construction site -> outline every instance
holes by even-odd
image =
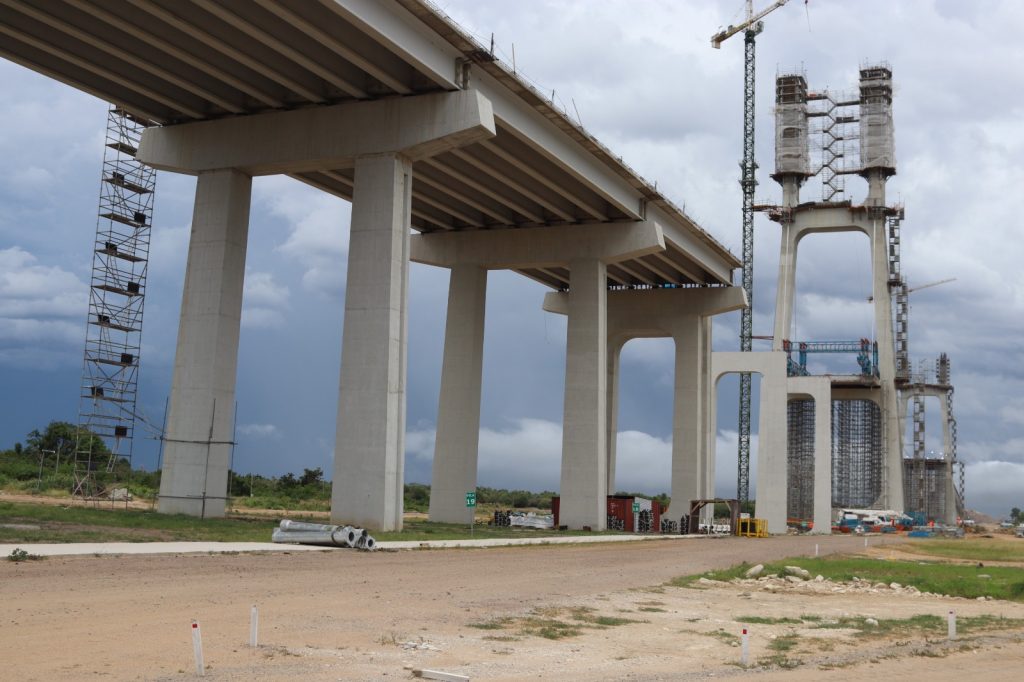
[[[906,277],[919,186],[909,183],[905,205],[892,178],[919,168],[898,155],[901,59],[848,64],[848,89],[816,86],[839,67],[812,62],[756,79],[757,42],[789,0],[752,1],[724,28],[699,27],[701,51],[742,65],[742,124],[728,136],[732,153],[743,143],[738,187],[698,152],[672,148],[680,176],[713,176],[707,202],[729,204],[726,242],[584,128],[580,112],[534,82],[487,36],[459,24],[432,0],[0,0],[0,57],[108,103],[96,213],[89,193],[90,276],[77,406],[72,488],[0,493],[0,658],[12,680],[211,679],[655,680],[758,679],[765,680],[1018,679],[1024,663],[1024,526],[982,527],[970,522],[954,406],[954,357],[916,355],[915,347],[939,348],[929,315],[911,315],[915,294],[955,281],[930,258]],[[344,249],[323,259],[346,280],[313,304],[317,334],[336,312],[338,371],[282,342],[306,327],[275,326],[273,355],[252,354],[266,383],[246,384],[243,291],[272,266],[253,257],[262,230],[253,180],[273,176],[345,203]],[[273,440],[275,420],[251,421],[238,405],[271,385],[274,415],[327,405],[330,438],[317,437],[317,469],[279,477],[317,499],[279,496],[273,505],[239,505],[236,449],[247,421]],[[541,424],[551,449],[492,426],[482,406],[514,389],[507,377],[487,395],[485,348],[563,405],[558,420]],[[494,309],[510,304],[495,291],[512,279],[535,288],[511,324],[538,335],[558,362],[494,352]],[[840,233],[852,235],[836,258],[869,266],[814,270],[841,282],[857,313],[822,295],[833,283],[796,275],[807,241]],[[544,464],[545,493],[491,488],[481,454],[489,447],[505,454],[504,474]],[[660,339],[671,352],[653,358],[644,402],[630,393],[622,348],[635,339]],[[738,97],[727,107],[710,84],[717,76],[689,81],[680,101],[739,124]],[[146,437],[160,441],[154,488],[132,500],[127,483]],[[279,384],[277,370],[302,362],[328,377],[329,399]],[[186,207],[180,242],[161,241],[161,207],[178,175],[195,182],[170,200]],[[629,50],[653,49],[657,40],[616,27],[584,38],[622,40],[629,83],[642,82]],[[597,5],[532,9],[562,32],[584,28]],[[312,466],[313,450],[291,432],[277,440],[275,466]],[[166,281],[182,282],[169,312],[177,334],[153,334],[153,317],[169,307],[153,297]],[[777,273],[755,280],[755,246],[754,225],[778,252]],[[148,353],[167,356],[167,399],[147,397]],[[756,134],[774,141],[773,185],[759,184]],[[637,468],[661,465],[658,496],[623,484]],[[627,407],[671,422],[657,439],[638,428]],[[438,355],[436,384],[409,388],[430,353]],[[558,64],[575,73],[588,53],[557,45]],[[736,424],[736,464],[722,474],[724,434]],[[417,313],[436,322],[434,339],[410,335]],[[977,418],[968,384],[959,402],[965,426]],[[437,405],[427,428],[410,407],[417,400]],[[299,289],[272,314],[324,293]],[[143,418],[145,402],[166,404],[162,419]],[[706,67],[673,54],[679,74]],[[419,286],[437,297],[432,308],[409,294]],[[157,260],[168,242],[181,252],[180,262]],[[652,456],[631,459],[626,433]],[[410,463],[424,467],[430,486],[409,477]],[[758,82],[775,103],[756,110]],[[705,135],[706,118],[679,124]],[[18,445],[21,469],[36,468]],[[553,319],[565,338],[546,337]],[[670,82],[653,100],[671,101]],[[265,197],[286,186],[266,181]],[[835,19],[825,34],[840,43]]]
[[[186,274],[173,383],[160,439],[163,474],[159,510],[205,517],[224,515],[235,434],[235,378],[251,177],[283,173],[353,202],[353,220],[390,232],[394,252],[385,258],[367,241],[367,289],[348,289],[335,459],[334,520],[385,530],[401,529],[405,422],[405,382],[407,270],[409,261],[449,268],[451,279],[434,459],[430,519],[450,522],[465,518],[462,496],[475,489],[479,442],[483,313],[487,270],[510,269],[550,288],[543,309],[568,316],[560,514],[562,526],[601,530],[626,524],[609,511],[614,491],[618,353],[631,337],[671,337],[676,345],[671,497],[665,528],[690,528],[691,503],[714,499],[713,393],[722,374],[740,373],[737,501],[751,501],[751,375],[763,375],[756,517],[774,534],[792,527],[828,533],[847,509],[875,510],[908,519],[903,525],[956,524],[964,515],[964,470],[958,459],[950,358],[916,359],[910,355],[910,293],[951,280],[910,287],[900,268],[904,206],[887,200],[886,184],[897,172],[893,111],[893,67],[884,63],[861,65],[855,92],[814,89],[802,71],[780,73],[775,80],[775,179],[782,201],[755,197],[754,120],[754,54],[764,16],[787,3],[776,2],[712,37],[713,48],[740,34],[745,44],[742,258],[738,260],[685,213],[615,157],[500,60],[431,5],[410,0],[396,4],[368,30],[360,10],[326,2],[310,15],[271,2],[248,18],[211,4],[204,42],[214,46],[240,32],[281,47],[263,26],[268,11],[355,65],[345,77],[321,73],[309,59],[279,48],[277,58],[296,63],[332,87],[331,112],[379,137],[334,141],[324,108],[303,108],[324,99],[293,83],[277,83],[299,98],[286,117],[265,112],[284,103],[251,100],[252,86],[200,65],[160,36],[185,29],[181,18],[154,3],[135,18],[160,50],[182,61],[181,74],[145,67],[165,95],[146,88],[127,93],[110,84],[110,60],[130,48],[82,48],[84,57],[101,61],[86,89],[110,94],[82,373],[73,496],[97,499],[96,472],[130,471],[137,428],[138,372],[157,169],[198,175],[193,234]],[[870,250],[873,322],[858,339],[793,339],[798,246],[806,235],[838,232],[864,233]],[[779,226],[780,245],[773,334],[769,353],[753,351],[753,216],[760,211]],[[444,35],[444,54],[457,53],[455,75],[436,69],[399,77],[394,57],[401,49],[384,37],[394,22],[416,21],[420,35]],[[24,6],[8,39],[31,68],[41,30],[84,39],[71,20]],[[361,215],[354,168],[382,154],[393,155],[397,169],[364,172],[392,208]],[[390,51],[359,58],[313,28],[315,13],[343,33],[361,30]],[[741,309],[740,354],[711,352],[711,317]],[[927,452],[925,405],[930,399],[940,403],[941,452]],[[185,96],[180,87],[196,69],[220,81]],[[111,13],[92,7],[87,21],[110,26]],[[424,124],[386,128],[384,113]],[[357,247],[349,255],[349,279],[363,263]],[[625,184],[612,187],[599,178],[610,170]],[[261,147],[252,141],[270,138],[289,141]],[[711,524],[712,507],[701,507],[703,524]],[[524,102],[545,114],[523,113]]]

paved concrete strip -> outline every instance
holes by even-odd
[[[37,556],[87,555],[216,553],[302,551],[329,551],[336,548],[304,545],[249,542],[111,542],[103,543],[0,544],[0,559],[8,558],[17,547]],[[378,542],[376,548],[402,550],[421,549],[478,548],[531,545],[560,544],[572,544],[692,539],[707,536],[653,535],[594,535],[590,536],[539,537],[533,538],[508,538]]]

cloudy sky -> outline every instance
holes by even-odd
[[[911,353],[929,363],[943,350],[952,356],[960,458],[967,463],[968,505],[997,515],[1024,504],[1024,283],[1020,220],[1024,213],[1024,46],[1019,37],[1024,8],[1013,0],[795,1],[769,16],[758,44],[758,198],[778,199],[779,189],[771,180],[773,79],[777,72],[803,69],[812,88],[845,89],[855,84],[860,64],[885,60],[894,68],[898,174],[889,184],[890,198],[906,203],[902,266],[911,286],[954,277],[957,281],[911,294]],[[493,34],[499,54],[526,76],[659,188],[738,255],[740,248],[738,161],[741,154],[742,37],[711,50],[710,34],[740,19],[743,1],[443,0],[440,7],[486,44]],[[7,447],[53,419],[76,421],[87,298],[107,104],[0,59],[0,223],[0,446]],[[239,367],[236,469],[276,475],[318,466],[331,471],[350,206],[285,177],[255,179]],[[541,312],[542,286],[509,273],[492,272],[489,279],[481,443],[480,485],[558,489],[565,332],[564,319]],[[158,179],[140,385],[140,412],[158,428],[168,395],[194,183],[190,178],[161,173]],[[672,347],[668,341],[637,339],[623,349],[617,488],[660,492],[668,489],[671,418]],[[820,235],[802,242],[794,339],[853,339],[872,336],[868,242],[862,235]],[[442,348],[448,272],[414,264],[411,276],[407,480],[429,482]],[[771,334],[778,246],[778,227],[757,216],[754,334]],[[735,492],[735,380],[725,379],[719,402],[718,493]],[[737,347],[738,314],[717,320],[715,346],[721,351]],[[135,463],[153,468],[158,458],[157,440],[138,438]],[[936,404],[929,407],[929,449],[940,449]],[[866,194],[862,180],[850,178],[846,194],[856,202]],[[853,357],[833,359],[832,370],[855,371]],[[821,187],[812,179],[802,196],[817,199]]]

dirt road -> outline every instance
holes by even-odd
[[[446,670],[481,679],[693,679],[736,675],[739,650],[717,631],[735,632],[740,616],[790,614],[903,616],[946,613],[950,600],[897,598],[887,595],[790,595],[742,591],[734,587],[698,590],[659,586],[673,577],[731,565],[813,553],[817,543],[822,553],[863,549],[862,538],[840,537],[781,537],[759,540],[734,538],[605,545],[368,553],[348,551],[270,555],[207,555],[51,558],[44,561],[0,564],[0,655],[4,679],[30,680],[135,679],[179,680],[194,676],[189,620],[201,622],[208,679],[356,680],[413,679],[406,666]],[[1002,679],[1002,662],[1024,667],[1021,644],[1006,649],[1004,638],[985,646],[1005,646],[998,657],[955,653],[944,659],[869,654],[862,662],[843,662],[835,680],[877,677],[880,669],[911,665],[940,681],[967,656],[976,675],[987,664],[986,680]],[[587,627],[579,636],[553,640],[502,629],[481,629],[503,618],[534,618],[571,611],[634,621],[605,628]],[[1024,617],[1022,604],[958,601],[960,612]],[[260,606],[260,647],[254,651],[248,647],[250,605]],[[752,656],[760,656],[781,626],[755,628]],[[785,679],[820,679],[833,673],[811,665],[785,672]]]

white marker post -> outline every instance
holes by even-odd
[[[250,647],[254,649],[258,647],[258,609],[255,604],[251,606],[250,629]]]
[[[864,547],[867,548],[868,546],[868,539],[865,535],[864,540]]]
[[[205,667],[204,665],[202,648],[201,633],[199,623],[195,620],[191,620],[191,627],[195,661],[196,673],[199,676],[204,676]]]
[[[815,557],[818,557],[819,555],[819,546],[816,542],[815,547]]]
[[[741,665],[746,667],[749,663],[749,636],[747,628],[743,628],[741,636]]]
[[[948,640],[955,640],[957,636],[956,633],[956,616],[954,610],[949,610],[948,615]]]

